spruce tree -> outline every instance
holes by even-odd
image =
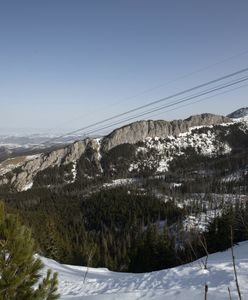
[[[0,300],[54,300],[59,298],[57,291],[57,273],[53,273],[49,270],[45,278],[41,281],[41,271],[43,267],[43,263],[35,254],[35,244],[31,234],[31,230],[21,224],[15,215],[5,213],[4,207],[3,203],[0,203]]]
[[[54,259],[60,262],[65,255],[65,253],[63,253],[63,242],[60,237],[58,233],[57,229],[53,220],[54,219],[49,218],[46,223],[46,232],[50,233],[47,236],[46,234],[45,247],[46,251],[45,252],[45,256]]]

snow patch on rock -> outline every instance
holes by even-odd
[[[165,138],[157,137],[152,138],[150,137],[146,138],[142,143],[143,144],[136,149],[136,154],[137,158],[140,154],[146,155],[145,159],[143,158],[140,160],[131,163],[129,167],[129,172],[138,171],[143,167],[150,169],[156,169],[157,173],[162,173],[168,171],[170,163],[175,157],[183,155],[188,148],[192,148],[197,154],[208,156],[215,156],[219,154],[226,154],[231,152],[231,147],[226,143],[218,141],[217,137],[214,131],[210,130],[214,126],[196,126],[191,128],[188,132],[182,133],[177,136],[169,136]],[[197,131],[202,128],[208,128],[207,132],[203,133]]]

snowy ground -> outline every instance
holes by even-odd
[[[156,272],[140,274],[135,274],[111,272],[106,269],[90,269],[85,283],[83,284],[86,268],[59,264],[53,260],[42,258],[46,266],[59,273],[59,291],[61,295],[61,299],[74,300],[84,299],[91,300],[149,300],[193,300],[204,299],[204,287],[207,282],[209,287],[208,296],[208,300],[223,299],[229,299],[228,292],[228,286],[231,290],[232,300],[238,299],[238,297],[235,285],[231,255],[231,250],[217,253],[209,255],[208,270],[204,270],[201,265],[202,260],[198,260],[193,263],[166,270]],[[237,273],[243,299],[248,299],[248,241],[242,243],[234,248],[236,260]]]
[[[124,178],[120,179],[112,180],[112,182],[103,184],[102,186],[105,187],[110,188],[108,187],[113,187],[125,185],[131,184],[137,182],[138,180],[134,178]]]
[[[157,166],[157,173],[162,173],[168,171],[170,163],[174,158],[174,157],[184,155],[185,151],[189,148],[194,149],[196,153],[207,156],[215,156],[219,153],[226,154],[231,152],[232,150],[228,144],[218,141],[216,134],[213,130],[213,126],[212,125],[208,126],[199,126],[191,127],[188,132],[181,133],[177,136],[167,136],[166,138],[158,137],[150,138],[152,137],[147,137],[143,142],[142,146],[138,147],[135,154],[143,153],[144,154],[149,154],[144,163],[144,159],[130,164],[129,171],[139,170],[144,166],[151,170],[155,166]],[[209,130],[205,133],[200,133],[195,130],[202,128],[208,128]],[[233,123],[227,124],[221,124],[222,126],[226,126]]]

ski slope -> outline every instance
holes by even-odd
[[[86,268],[82,267],[63,265],[46,258],[42,258],[46,268],[50,268],[59,273],[59,291],[62,299],[73,300],[85,299],[88,300],[153,300],[185,300],[204,299],[204,287],[207,282],[209,287],[208,294],[208,300],[221,299],[229,299],[228,290],[230,286],[232,300],[238,299],[233,272],[233,268],[230,249],[228,251],[211,254],[208,261],[208,270],[204,270],[202,264],[203,258],[192,263],[169,269],[155,272],[141,274],[119,273],[110,271],[106,269],[98,269],[90,268],[85,282],[83,284]],[[234,248],[238,278],[243,299],[248,299],[248,241],[241,243]]]

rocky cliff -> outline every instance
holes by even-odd
[[[203,126],[216,125],[218,124],[232,122],[231,118],[206,113],[204,114],[192,116],[184,120],[175,120],[170,122],[162,120],[154,121],[151,120],[147,121],[140,121],[132,123],[115,130],[110,134],[103,139],[102,144],[102,150],[106,152],[115,147],[121,144],[127,143],[134,144],[147,138],[148,137],[152,138],[157,137],[178,136],[178,134],[186,132],[192,127],[199,126]]]
[[[11,159],[6,161],[1,164],[3,168],[0,168],[2,175],[0,178],[0,185],[5,184],[11,184],[16,190],[20,191],[25,190],[32,186],[33,179],[37,173],[46,169],[50,167],[60,166],[61,164],[65,165],[78,160],[85,151],[90,139],[84,139],[86,140],[76,142],[72,144],[61,149],[55,150],[47,154],[43,154],[32,156],[28,159],[26,157],[20,158],[17,162]],[[7,172],[4,174],[4,167]]]
[[[97,139],[87,139],[80,141],[74,143],[61,149],[52,151],[47,154],[41,154],[33,156],[20,157],[15,159],[10,159],[5,161],[0,164],[0,185],[8,184],[13,188],[19,191],[27,190],[32,186],[35,176],[40,172],[50,168],[63,166],[74,163],[74,172],[76,172],[76,165],[83,155],[88,168],[93,168],[93,166],[97,169],[99,174],[103,172],[101,164],[102,156],[107,154],[112,149],[123,144],[135,144],[148,138],[152,138],[156,137],[165,138],[169,136],[177,136],[181,133],[187,132],[190,128],[198,126],[206,126],[215,125],[223,123],[230,123],[233,121],[226,117],[209,114],[203,114],[201,115],[196,115],[184,120],[176,120],[169,122],[161,120],[153,121],[152,120],[135,122],[115,130],[110,134],[101,140]]]

